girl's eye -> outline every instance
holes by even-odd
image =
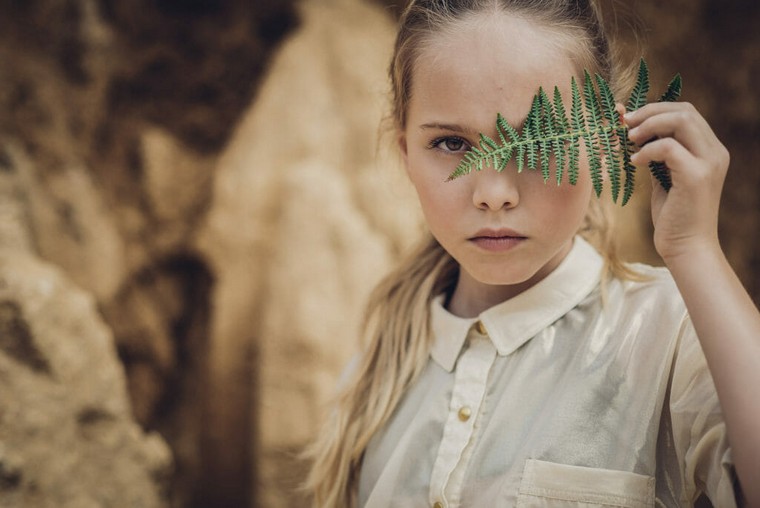
[[[461,152],[469,149],[469,144],[463,138],[452,136],[434,139],[430,146],[432,148],[436,148],[446,152]]]

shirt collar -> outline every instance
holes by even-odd
[[[482,312],[477,318],[463,318],[453,315],[444,308],[444,295],[440,295],[433,300],[431,311],[431,322],[434,340],[430,356],[441,366],[451,373],[470,329],[479,319],[500,355],[509,355],[540,331],[556,321],[577,305],[598,286],[604,261],[596,250],[578,235],[569,253],[556,269],[536,284],[522,293]]]

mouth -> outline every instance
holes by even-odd
[[[493,252],[503,252],[511,249],[519,245],[529,237],[510,229],[482,229],[468,240],[482,249]]]

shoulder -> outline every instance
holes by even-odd
[[[626,265],[636,277],[627,279],[615,278],[611,279],[611,283],[619,285],[621,290],[628,296],[646,297],[662,299],[674,299],[682,302],[681,296],[673,278],[669,270],[665,267],[653,266],[641,263],[630,263]]]
[[[611,278],[607,284],[605,289],[607,305],[617,313],[622,313],[628,315],[634,314],[641,319],[657,322],[661,327],[680,328],[688,319],[688,315],[684,301],[672,276],[668,269],[664,267],[657,267],[639,263],[632,263],[626,266],[637,276],[633,278]]]

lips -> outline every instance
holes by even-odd
[[[505,228],[499,229],[481,229],[472,237],[468,240],[482,249],[493,252],[504,252],[520,245],[523,241],[527,240],[527,237],[513,230]]]
[[[513,230],[507,228],[493,229],[485,228],[478,231],[471,239],[482,238],[519,238],[523,239],[527,237]]]

